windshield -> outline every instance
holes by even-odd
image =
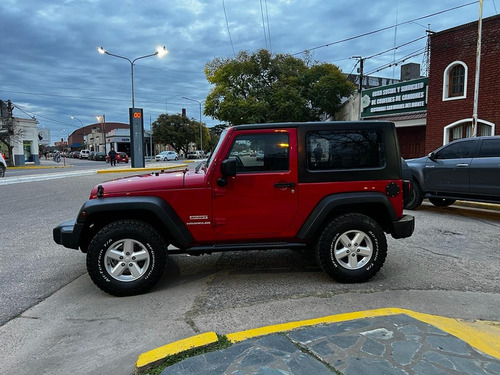
[[[217,145],[213,151],[211,153],[206,163],[207,168],[209,167],[213,159],[214,154],[216,154],[223,143],[225,137],[227,133],[227,130],[224,130],[221,134],[219,141]]]

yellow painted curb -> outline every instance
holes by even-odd
[[[258,336],[267,335],[273,333],[289,331],[298,328],[315,325],[333,323],[365,318],[403,314],[407,315],[436,327],[466,342],[477,349],[496,358],[500,358],[500,323],[491,322],[480,325],[478,323],[466,322],[456,319],[449,318],[420,313],[405,309],[395,308],[383,308],[381,309],[369,310],[335,315],[314,319],[293,322],[264,327],[233,333],[226,335],[229,341],[234,343]],[[485,324],[488,326],[485,330]]]
[[[112,168],[100,170],[97,170],[97,174],[112,173],[136,172],[138,172],[152,170],[167,170],[178,169],[187,167],[187,164],[178,164],[180,165],[171,166],[155,167],[133,168]]]
[[[54,165],[50,166],[18,166],[8,167],[8,170],[35,169],[46,169],[65,168],[71,168],[75,166],[73,165]]]
[[[500,359],[500,322],[477,321],[473,322],[427,314],[399,308],[383,308],[377,309],[340,314],[323,317],[268,326],[227,334],[227,339],[233,343],[256,337],[267,335],[274,333],[290,331],[299,328],[316,325],[334,323],[366,318],[404,314],[423,322],[431,325],[460,339],[484,353]],[[136,364],[136,373],[151,368],[168,356],[176,354],[189,349],[204,346],[218,341],[217,336],[213,331],[169,344],[141,355]]]
[[[168,344],[140,355],[136,363],[136,371],[143,371],[154,366],[158,362],[169,356],[181,353],[187,350],[204,346],[215,343],[219,340],[215,332],[208,332],[202,334]]]

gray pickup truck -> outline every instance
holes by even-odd
[[[404,206],[408,209],[416,209],[426,197],[433,205],[441,207],[448,206],[459,200],[493,203],[500,203],[500,136],[490,136],[488,137],[475,137],[456,140],[441,147],[427,156],[415,159],[406,160],[411,173],[411,181],[410,198]]]

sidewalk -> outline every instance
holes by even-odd
[[[337,315],[316,319],[260,328],[226,335],[232,345],[227,348],[193,356],[165,368],[160,375],[217,374],[281,374],[302,374],[307,375],[338,374],[353,375],[368,374],[372,375],[413,374],[462,374],[473,375],[500,374],[500,322],[467,322],[395,308],[389,308]],[[140,356],[136,364],[136,374],[146,374],[148,370],[180,354],[186,355],[192,349],[216,343],[220,339],[213,331],[157,348]]]

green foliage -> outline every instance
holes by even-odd
[[[218,341],[212,344],[205,346],[187,350],[183,352],[176,355],[170,356],[164,359],[161,364],[147,371],[146,375],[158,375],[162,373],[165,368],[173,365],[185,359],[199,355],[205,354],[214,351],[226,349],[232,345],[225,335],[218,335]]]
[[[341,103],[341,98],[348,96],[354,92],[355,88],[335,65],[325,63],[321,64],[317,63],[310,65],[302,60],[288,55],[279,54],[272,56],[268,50],[260,50],[250,55],[246,52],[240,52],[235,59],[223,59],[217,58],[205,65],[205,72],[207,80],[214,86],[206,99],[204,114],[234,125],[249,123],[292,121],[318,121],[323,113],[333,115],[338,109]]]
[[[189,150],[189,143],[196,143],[199,149],[200,143],[200,124],[198,121],[184,117],[180,114],[171,115],[165,114],[161,114],[153,124],[153,139],[155,143],[169,144],[174,148],[176,152],[181,153],[181,151],[186,154]],[[210,132],[202,123],[202,129],[203,143],[204,147],[210,143]]]

